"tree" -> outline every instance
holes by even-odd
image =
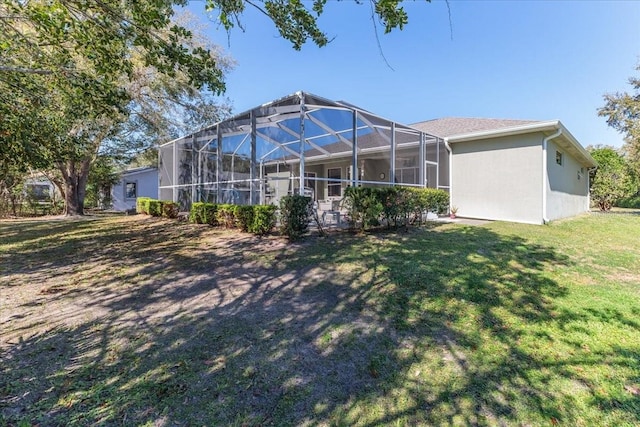
[[[209,49],[184,26],[170,20],[173,2],[112,2],[40,1],[21,2],[5,1],[0,6],[0,58],[7,60],[0,69],[0,112],[7,118],[0,129],[0,157],[7,159],[19,157],[26,163],[37,168],[55,167],[59,171],[57,184],[64,194],[66,214],[81,215],[84,211],[84,201],[90,168],[108,140],[113,148],[126,134],[127,123],[138,127],[126,142],[145,140],[141,136],[153,131],[160,137],[177,133],[163,130],[172,129],[167,120],[172,103],[182,110],[199,110],[200,116],[211,117],[209,109],[215,109],[217,103],[200,91],[207,88],[212,95],[224,91],[223,75],[231,62],[218,51]]]
[[[599,146],[590,149],[590,153],[598,164],[598,168],[590,172],[590,190],[592,199],[602,211],[609,211],[619,200],[632,194],[638,189],[638,180],[630,166],[623,156],[612,147],[605,147]]]
[[[187,117],[218,117],[226,110],[195,94],[203,89],[216,96],[224,92],[225,60],[197,40],[186,26],[171,21],[175,6],[185,6],[188,0],[29,0],[0,0],[0,112],[3,118],[0,129],[0,158],[9,159],[19,157],[24,163],[41,168],[55,166],[60,172],[59,186],[64,193],[66,214],[82,215],[88,175],[97,155],[105,146],[130,152],[148,143],[154,130],[157,140],[180,128],[165,120],[171,115],[155,114],[158,106],[175,103]],[[314,0],[310,9],[300,0],[207,0],[207,10],[218,10],[221,24],[229,31],[234,25],[242,26],[240,19],[246,5],[257,8],[271,19],[282,36],[297,49],[310,40],[321,47],[330,41],[317,24],[327,0]],[[372,18],[379,18],[386,34],[396,27],[402,29],[409,19],[399,0],[370,0]],[[140,81],[146,81],[149,91],[138,91]]]
[[[599,115],[607,118],[607,124],[625,135],[625,144],[624,149],[627,157],[633,166],[637,174],[640,174],[640,77],[629,77],[629,83],[633,89],[633,93],[619,92],[604,95],[605,105],[597,111]],[[640,72],[640,63],[635,69]]]

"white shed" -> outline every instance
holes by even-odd
[[[112,187],[111,191],[112,205],[114,210],[119,211],[134,209],[136,205],[136,199],[139,197],[145,197],[158,198],[158,169],[154,167],[142,167],[124,171],[121,175],[120,181]]]

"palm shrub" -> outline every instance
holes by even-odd
[[[344,192],[343,205],[347,211],[348,220],[351,228],[356,230],[365,229],[379,225],[379,221],[383,208],[380,197],[380,189],[368,187],[347,187]]]
[[[301,238],[308,230],[308,226],[310,219],[310,212],[311,198],[299,195],[283,196],[280,201],[280,220],[282,233],[291,241]]]
[[[276,224],[276,206],[272,205],[257,205],[253,207],[253,220],[249,231],[254,234],[259,235],[264,235],[270,232]]]

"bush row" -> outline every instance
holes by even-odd
[[[163,200],[158,200],[147,197],[138,197],[136,201],[136,212],[158,217],[177,218],[179,211],[179,205],[175,202]]]
[[[449,194],[443,190],[428,188],[394,187],[375,188],[365,187],[349,187],[344,190],[343,206],[347,211],[347,217],[353,229],[366,229],[383,224],[396,227],[422,221],[423,215],[427,212],[442,214],[446,213],[449,205]]]
[[[200,224],[208,224],[214,226],[221,226],[227,228],[239,228],[243,231],[258,235],[264,235],[271,231],[275,225],[276,221],[276,207],[271,205],[245,205],[217,204],[201,202],[192,203],[189,219],[190,222]]]
[[[620,200],[615,204],[617,207],[626,208],[630,208],[639,209],[640,207],[640,195],[637,195],[629,197]]]

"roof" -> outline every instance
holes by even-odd
[[[592,157],[569,131],[559,120],[543,121],[502,119],[456,118],[442,118],[413,124],[412,127],[446,139],[447,143],[465,142],[538,132],[542,133],[548,137],[554,135],[554,142],[571,154],[583,165],[589,167],[596,167],[597,163]]]
[[[142,167],[139,167],[125,170],[120,174],[123,176],[127,176],[146,172],[153,171],[157,171],[158,169],[157,167],[151,166],[146,166]]]
[[[451,136],[481,131],[486,131],[537,123],[539,122],[531,120],[498,119],[486,118],[471,118],[447,117],[415,123],[409,126],[422,131],[442,138],[446,138]]]

